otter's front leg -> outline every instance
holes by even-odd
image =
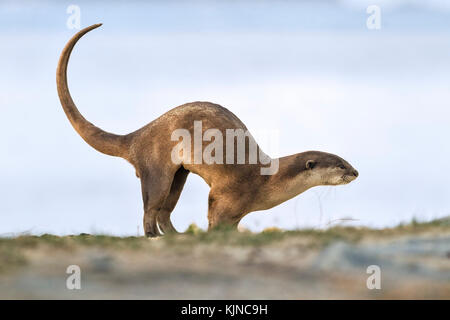
[[[211,190],[208,200],[208,230],[211,230],[221,226],[224,226],[237,228],[240,221],[245,215],[245,204],[240,201],[239,197],[233,197],[227,194],[225,194]]]

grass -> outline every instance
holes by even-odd
[[[32,250],[41,246],[46,246],[52,249],[59,249],[67,251],[76,250],[82,247],[97,247],[114,250],[137,250],[141,249],[150,250],[163,246],[170,248],[186,248],[199,245],[234,246],[253,246],[274,245],[286,240],[300,241],[305,247],[319,248],[335,241],[358,242],[364,239],[383,239],[406,235],[413,235],[425,233],[445,233],[450,232],[450,217],[426,222],[412,221],[408,224],[398,226],[393,228],[375,229],[360,227],[344,227],[340,226],[331,228],[325,230],[309,229],[286,231],[274,228],[267,229],[259,233],[254,233],[247,231],[239,232],[225,228],[209,232],[204,231],[193,224],[182,234],[167,235],[156,240],[143,237],[119,237],[104,235],[94,235],[84,234],[68,236],[57,236],[49,234],[44,234],[40,236],[24,235],[12,238],[0,238],[0,272],[25,264],[24,250]]]
[[[337,240],[351,242],[357,242],[365,238],[385,238],[404,235],[410,235],[430,232],[450,232],[450,217],[439,219],[428,222],[419,222],[414,219],[408,224],[402,224],[392,228],[377,229],[373,229],[365,227],[347,227],[337,226],[323,230],[317,229],[282,230],[277,228],[270,228],[258,233],[252,233],[248,231],[240,232],[228,229],[222,229],[212,232],[207,232],[198,228],[196,225],[191,225],[184,234],[167,236],[163,239],[168,243],[185,244],[208,243],[232,245],[252,246],[259,245],[268,245],[275,242],[293,238],[301,238],[311,240],[311,244],[319,247]]]

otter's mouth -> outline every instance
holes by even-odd
[[[352,175],[343,175],[342,178],[343,184],[347,184],[351,182],[356,179],[356,176]]]

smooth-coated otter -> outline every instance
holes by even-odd
[[[67,67],[72,48],[84,34],[102,25],[96,24],[82,30],[72,37],[63,50],[57,67],[57,88],[62,107],[73,127],[86,142],[100,152],[113,156],[122,157],[132,164],[141,183],[144,208],[144,228],[146,236],[155,237],[164,233],[176,231],[171,222],[170,216],[179,198],[189,172],[195,173],[202,177],[211,188],[208,201],[208,213],[209,229],[223,224],[236,226],[245,215],[254,211],[269,209],[297,195],[314,186],[347,184],[357,178],[358,172],[345,160],[335,155],[317,151],[309,151],[275,159],[271,159],[259,149],[251,136],[244,137],[244,164],[239,157],[239,145],[234,145],[234,137],[219,144],[211,151],[211,141],[219,143],[218,138],[227,136],[229,130],[247,132],[247,128],[232,112],[221,106],[207,102],[193,102],[174,108],[135,132],[125,135],[118,135],[106,132],[89,122],[80,114],[71,97],[67,83]],[[177,149],[180,145],[178,140],[173,138],[173,133],[180,129],[194,138],[188,142],[184,141],[183,148]],[[268,165],[260,159],[276,162],[276,174],[260,174]],[[251,145],[256,146],[261,163],[250,162]],[[195,137],[200,134],[200,150],[209,150],[209,160],[207,153],[201,153],[199,159],[198,146]],[[188,155],[186,147],[195,152]],[[226,160],[227,154],[231,149],[231,157]]]

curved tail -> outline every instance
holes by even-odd
[[[128,145],[128,136],[118,135],[106,132],[92,124],[83,117],[72,100],[68,87],[67,80],[67,67],[71,52],[76,43],[83,35],[92,30],[101,26],[103,24],[95,24],[80,31],[72,37],[66,45],[61,54],[58,64],[56,77],[58,94],[62,106],[66,115],[74,128],[78,133],[87,143],[98,151],[113,156],[127,158],[129,146]]]

